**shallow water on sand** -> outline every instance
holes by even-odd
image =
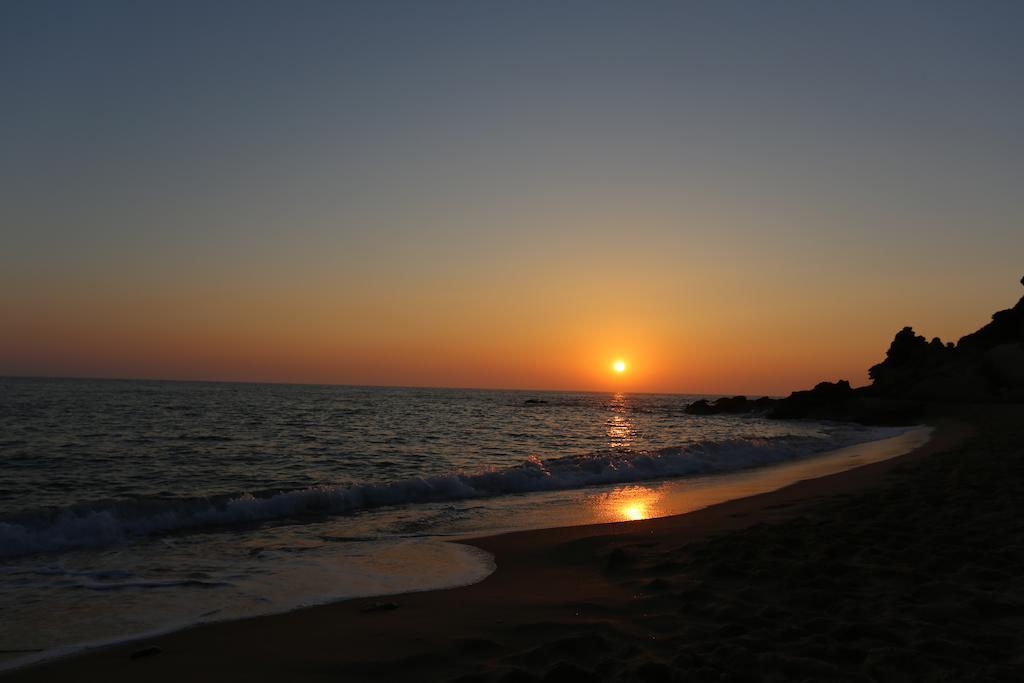
[[[479,580],[493,570],[493,560],[478,550],[444,540],[509,530],[634,519],[683,512],[758,489],[857,465],[888,451],[862,448],[838,456],[812,457],[839,447],[896,436],[893,447],[909,449],[905,430],[722,416],[693,418],[682,411],[692,397],[678,396],[162,382],[0,379],[0,612],[0,655],[8,665],[79,644],[127,637],[186,624],[278,611],[322,601],[459,585]]]

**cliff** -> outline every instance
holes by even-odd
[[[695,415],[758,412],[774,418],[801,418],[836,419],[875,423],[895,423],[912,421],[925,413],[927,402],[1024,402],[1024,296],[1013,307],[993,313],[991,322],[980,329],[961,338],[956,344],[942,342],[938,337],[928,341],[908,326],[898,332],[887,350],[885,359],[869,369],[870,386],[853,389],[847,380],[820,383],[810,390],[794,392],[782,399],[763,398],[753,401],[741,396],[722,398],[715,401],[699,400],[687,406],[686,412]]]
[[[928,343],[908,326],[897,333],[886,354],[886,359],[869,369],[870,391],[877,396],[929,401],[982,402],[1024,402],[1024,297],[1014,307],[994,313],[991,322],[980,329],[963,337],[955,344],[944,344],[937,338]]]

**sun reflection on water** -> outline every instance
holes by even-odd
[[[659,501],[662,496],[656,488],[639,485],[623,485],[615,488],[592,499],[592,504],[597,516],[605,521],[635,521],[660,516],[664,513],[660,510]],[[609,448],[627,451],[638,444],[642,436],[635,422],[630,416],[632,408],[628,397],[625,393],[617,392],[612,395],[607,407],[610,413],[605,422],[606,435]]]
[[[634,422],[627,415],[628,408],[626,395],[617,392],[612,397],[609,407],[613,414],[606,421],[606,433],[609,448],[627,448],[634,444],[638,438]]]

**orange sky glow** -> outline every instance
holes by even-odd
[[[974,12],[946,7],[732,3],[605,4],[584,12],[570,3],[315,3],[302,12],[274,3],[253,7],[70,3],[58,13],[27,3],[3,21],[6,136],[0,142],[0,374],[464,387],[776,395],[842,377],[861,386],[899,328],[955,341],[1016,300],[1024,242],[1020,179],[1024,174],[1020,38],[995,8]],[[617,357],[627,361],[625,373],[610,370]]]
[[[694,284],[683,282],[673,296],[631,305],[632,295],[644,300],[643,292],[587,294],[587,288],[545,296],[546,282],[510,282],[484,293],[482,283],[470,283],[456,292],[427,281],[419,289],[347,296],[343,287],[325,297],[326,283],[293,292],[270,288],[243,291],[119,290],[95,297],[95,289],[38,291],[14,310],[9,298],[7,320],[20,332],[0,339],[4,370],[23,374],[357,384],[700,393],[782,394],[827,379],[847,378],[856,384],[866,383],[866,368],[880,360],[893,333],[910,322],[924,333],[954,338],[986,321],[974,296],[937,308],[925,287],[896,303],[887,298],[884,286],[802,294],[781,288],[761,295],[780,304],[769,307],[742,291],[710,291],[703,296],[683,296]],[[611,366],[617,358],[626,361],[626,372],[616,373]]]

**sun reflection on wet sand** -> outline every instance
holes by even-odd
[[[810,458],[724,474],[713,474],[650,482],[539,493],[527,498],[516,497],[495,499],[494,515],[500,515],[505,524],[474,527],[469,525],[459,528],[454,537],[472,538],[489,533],[556,527],[643,520],[686,513],[726,501],[775,490],[796,482],[823,476],[879,461],[907,452],[927,442],[931,428],[914,428],[896,437],[854,445]]]
[[[584,498],[576,513],[584,520],[575,523],[635,521],[684,513],[725,501],[775,490],[794,482],[823,476],[861,465],[886,459],[895,454],[904,453],[927,441],[930,428],[918,428],[896,437],[847,447],[817,457],[765,467],[719,475],[707,475],[647,484],[634,484],[618,486],[606,492],[593,494]]]
[[[663,515],[659,505],[662,495],[656,488],[647,486],[629,485],[616,488],[592,499],[595,514],[602,521],[635,521]]]
[[[635,504],[633,505],[628,505],[622,508],[622,514],[626,520],[639,520],[648,518],[646,506],[642,504]]]

